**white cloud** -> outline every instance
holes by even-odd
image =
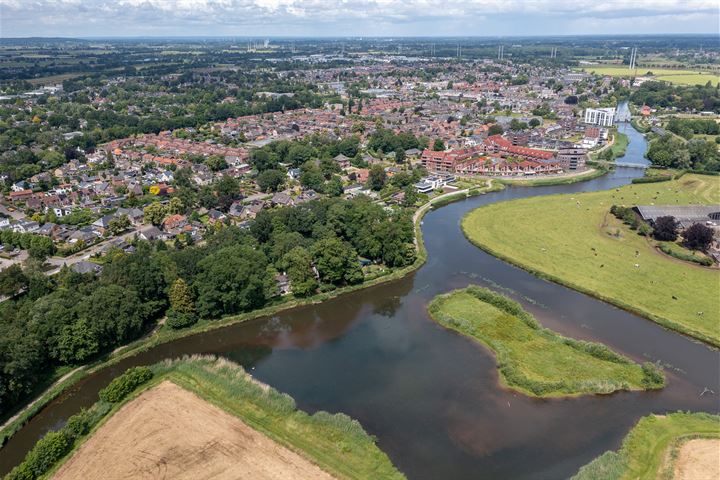
[[[267,34],[363,34],[364,30],[371,34],[396,35],[386,28],[396,26],[401,34],[427,35],[436,32],[444,34],[453,33],[452,25],[465,27],[456,34],[468,34],[467,27],[475,25],[485,31],[504,28],[491,34],[521,35],[528,33],[571,33],[557,30],[564,25],[588,25],[595,29],[592,33],[610,32],[615,26],[604,22],[622,22],[642,26],[650,32],[676,31],[687,26],[689,32],[717,30],[717,0],[635,0],[631,4],[626,0],[467,0],[142,0],[0,0],[0,35],[102,35],[103,31],[88,31],[88,26],[106,24],[104,35],[225,34],[235,28],[252,29],[262,27],[273,30]],[[702,16],[695,26],[703,26],[698,30],[692,28],[691,16]],[[412,30],[410,24],[423,25]],[[208,26],[203,31],[197,25]],[[386,27],[381,32],[377,31],[380,26]]]

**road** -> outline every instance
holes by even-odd
[[[138,232],[138,230],[132,230],[119,236],[111,237],[96,244],[75,254],[65,257],[54,256],[47,259],[46,263],[54,267],[46,272],[47,275],[53,275],[59,272],[64,265],[70,266],[81,261],[86,260],[98,253],[104,247],[110,242],[117,240],[119,238],[127,241],[133,238]]]

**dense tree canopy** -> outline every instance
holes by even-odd
[[[701,170],[710,171],[720,171],[720,158],[716,144],[700,139],[693,139],[686,142],[679,138],[671,134],[667,134],[650,142],[646,156],[655,165],[672,168]]]
[[[0,411],[26,397],[56,366],[81,364],[141,336],[158,319],[167,314],[167,324],[173,328],[182,328],[197,321],[197,317],[212,318],[249,311],[266,305],[278,296],[277,275],[287,273],[293,295],[307,296],[319,291],[362,282],[364,277],[359,256],[395,269],[406,266],[415,261],[411,213],[403,209],[389,211],[361,195],[353,200],[330,198],[308,202],[299,206],[262,210],[248,228],[223,227],[208,235],[205,244],[170,250],[164,243],[137,241],[134,253],[110,252],[105,258],[99,275],[76,273],[66,268],[56,276],[48,277],[38,269],[13,267],[0,272],[0,293],[16,297],[0,303]],[[396,179],[401,184],[411,185],[413,177]]]
[[[646,105],[657,108],[670,108],[674,107],[680,110],[711,111],[720,112],[720,91],[718,87],[709,85],[699,86],[692,86],[674,85],[664,82],[651,81],[643,83],[630,97],[631,101],[637,105]]]

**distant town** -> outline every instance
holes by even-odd
[[[566,35],[585,21],[620,28],[639,19],[616,5],[541,5],[548,15],[526,5],[478,6],[365,2],[350,23],[368,22],[382,6],[406,22],[405,8],[421,11],[434,25],[493,8],[529,16],[569,25],[549,37],[273,37],[0,38],[0,474],[6,480],[168,478],[348,479],[561,478],[588,480],[720,478],[720,382],[720,46],[716,35]],[[326,2],[77,2],[0,2],[14,32],[30,19],[61,29],[152,25],[152,36],[184,18],[189,32],[196,28],[259,28],[294,14],[305,24]],[[709,10],[676,4],[658,10],[666,17],[698,18]],[[331,15],[313,28],[343,29]],[[259,11],[268,13],[257,26],[250,20]]]
[[[263,209],[292,205],[324,196],[368,196],[385,205],[404,202],[407,181],[392,182],[395,175],[411,172],[415,203],[482,178],[513,179],[578,176],[607,167],[607,163],[622,154],[623,135],[617,131],[617,100],[653,78],[633,73],[632,79],[568,68],[558,62],[527,64],[507,61],[502,51],[496,59],[461,61],[451,58],[372,54],[330,54],[292,55],[285,60],[303,68],[270,68],[272,81],[248,87],[246,75],[233,68],[138,76],[108,74],[92,82],[73,75],[62,83],[33,82],[40,88],[21,92],[19,83],[2,96],[4,158],[2,180],[6,194],[0,205],[0,228],[20,234],[38,235],[52,240],[52,245],[43,244],[47,254],[61,255],[52,265],[79,264],[73,268],[87,269],[85,260],[114,248],[132,249],[132,239],[198,242],[214,223],[246,225]],[[229,112],[224,120],[168,129],[152,115],[168,116],[189,109],[186,98],[205,91],[217,99],[216,117]],[[214,186],[222,179],[233,179],[232,199],[221,204],[206,195],[200,201],[177,195],[178,176],[186,188],[217,193]],[[662,131],[664,121],[656,114],[668,110],[660,105],[639,104],[634,107],[649,127]],[[183,203],[161,218],[148,219],[142,210],[153,203],[168,205],[174,197]],[[280,145],[300,154],[290,159],[274,160],[269,168],[257,160]],[[19,242],[4,242],[3,266],[26,258]],[[338,153],[322,161],[301,146],[333,142]],[[154,131],[122,136],[125,119],[136,123],[130,131]],[[232,111],[261,109],[265,112],[232,117]],[[368,183],[371,170],[382,171],[379,182]],[[312,169],[321,169],[325,178],[318,181]],[[266,58],[270,65],[280,65],[280,59]],[[274,84],[283,87],[276,91],[262,89]],[[253,76],[266,69],[259,62]],[[252,46],[251,56],[265,47]],[[24,137],[23,145],[13,145],[15,139]],[[111,118],[124,123],[113,127]],[[692,108],[688,113],[707,114]]]

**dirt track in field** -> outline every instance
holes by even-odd
[[[694,439],[686,442],[681,446],[675,464],[673,480],[715,480],[720,478],[720,439]]]
[[[330,480],[334,478],[311,462],[253,429],[237,418],[225,412],[190,392],[170,382],[166,381],[142,394],[136,399],[124,406],[93,434],[53,476],[55,480],[120,479],[214,479],[309,479]]]

